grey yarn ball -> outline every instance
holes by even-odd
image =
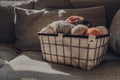
[[[57,31],[59,24],[65,22],[62,20],[58,20],[60,21],[55,21],[50,24],[47,25],[48,30],[49,29],[52,29],[53,33],[57,33],[58,29]]]
[[[76,25],[74,25],[72,24],[64,21],[62,20],[58,20],[60,21],[55,21],[48,25],[47,27],[54,29],[53,30],[53,32],[58,33],[66,34],[70,34],[71,29]]]
[[[70,34],[71,30],[75,25],[72,24],[64,21],[62,20],[58,20],[60,21],[55,21],[50,24],[46,25],[48,26],[44,28],[39,32],[42,33],[51,33],[49,34],[55,33],[59,33],[66,34]]]
[[[70,33],[72,29],[75,25],[72,24],[64,21],[65,22],[61,22],[58,24],[57,31],[58,33],[69,34],[70,34]]]
[[[41,29],[40,33],[45,33],[52,34],[57,33],[58,24],[65,21],[61,20],[58,20],[60,21],[55,21],[47,25],[47,26],[42,29]]]

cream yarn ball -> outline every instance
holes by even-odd
[[[55,33],[54,29],[51,27],[46,27],[42,29],[41,29],[40,33],[44,33],[51,34]]]
[[[97,26],[96,28],[100,30],[101,31],[101,35],[105,35],[109,33],[106,27],[104,26]]]
[[[45,27],[42,29],[41,29],[40,33],[45,33],[52,34],[57,33],[58,24],[64,22],[63,20],[58,20],[60,21],[55,21],[49,24]]]
[[[84,34],[89,28],[87,26],[83,25],[79,25],[75,26],[71,31],[71,34],[74,35],[84,35]]]

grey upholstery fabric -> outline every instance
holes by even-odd
[[[2,58],[4,60],[9,61],[16,57],[18,54],[16,49],[15,49],[13,44],[0,44],[0,58]]]
[[[99,80],[115,80],[120,79],[120,73],[119,75],[120,70],[119,63],[119,59],[118,61],[112,60],[114,61],[107,60],[103,63],[94,69],[95,70],[89,71],[85,71],[80,69],[74,68],[67,66],[60,65],[56,64],[48,63],[44,61],[43,60],[41,54],[42,53],[36,52],[26,51],[28,52],[24,52],[20,55],[11,61],[6,65],[1,68],[0,71],[0,79],[3,80]]]
[[[109,27],[111,22],[113,18],[113,17],[117,11],[120,7],[119,2],[120,4],[120,0],[69,0],[72,1],[70,2],[74,4],[73,5],[77,8],[90,7],[92,6],[105,5],[106,11],[107,25],[108,29]]]
[[[120,9],[116,14],[111,24],[110,29],[110,33],[111,33],[109,41],[109,45],[112,50],[119,55],[120,55]]]
[[[64,8],[80,8],[91,7],[96,6],[105,5],[106,9],[107,24],[107,26],[108,28],[110,24],[113,18],[113,17],[117,11],[120,7],[120,3],[119,5],[120,1],[120,0],[49,0],[50,1],[47,0],[38,0],[38,4],[37,2],[35,6],[36,6],[36,9],[39,9],[43,7],[43,6],[49,8],[63,8],[61,4],[58,3],[59,1],[64,2]],[[56,5],[60,7],[58,7],[54,6]],[[48,1],[49,3],[46,2]],[[46,6],[49,5],[51,6]]]
[[[1,0],[0,2],[0,6],[3,7],[11,7],[9,6],[13,7],[17,6],[24,7],[29,9],[30,7],[30,10],[33,6],[32,7],[33,3],[32,5],[32,0],[18,0],[20,1],[16,0],[11,1],[13,0]]]
[[[7,63],[7,62],[0,58],[0,68]]]
[[[37,32],[41,30],[42,28],[47,26],[49,24],[54,21],[60,20],[64,20],[70,16],[74,15],[81,16],[85,17],[86,19],[91,21],[92,22],[94,26],[100,25],[104,25],[106,24],[105,19],[105,14],[104,7],[102,6],[98,6],[100,7],[95,7],[79,9],[68,9],[62,10],[64,9],[50,11],[46,10],[37,10],[39,11],[34,10],[30,10],[26,9],[16,8],[16,28],[15,26],[16,39],[17,39],[15,44],[17,48],[23,51],[28,50],[40,50],[39,40],[37,36]]]
[[[14,43],[15,41],[14,26],[14,6],[26,7],[27,8],[32,8],[32,4],[31,4],[29,0],[29,2],[27,1],[17,1],[19,2],[13,1],[0,1],[0,42],[3,43]]]
[[[65,8],[65,2],[64,4],[65,0],[37,0],[39,1],[35,3],[35,9],[49,8],[57,8],[55,9],[60,8],[58,9],[62,8]]]
[[[6,44],[0,43],[0,68],[2,66],[14,58],[18,55],[15,51],[16,51],[13,45],[11,44]]]
[[[14,21],[13,23],[14,17],[14,9],[13,11],[12,7],[0,7],[0,42],[4,42],[4,43],[8,42],[9,43],[14,42],[15,38],[14,31],[14,26],[13,28],[14,24]]]

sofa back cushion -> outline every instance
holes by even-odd
[[[13,23],[14,17],[14,9],[11,7],[0,7],[0,40],[1,44],[3,41],[4,43],[9,42],[7,43],[12,42],[13,42],[15,38],[14,33],[14,26],[13,28],[14,24],[14,21]]]
[[[73,5],[77,8],[89,7],[92,6],[105,5],[106,11],[107,27],[109,28],[111,22],[115,14],[118,10],[120,7],[120,3],[119,5],[120,1],[120,0],[70,0]]]
[[[36,51],[40,50],[39,40],[37,36],[37,32],[39,32],[42,28],[47,26],[49,24],[54,21],[60,20],[64,20],[70,16],[76,15],[78,16],[82,16],[93,23],[94,26],[101,25],[105,26],[106,22],[105,21],[105,10],[104,6],[100,6],[98,7],[87,8],[79,9],[65,9],[55,10],[51,11],[43,9],[44,10],[33,10],[18,8],[15,9],[16,15],[16,24],[15,29],[16,37],[16,41],[15,45],[18,49],[22,51],[31,50],[38,50]]]
[[[27,7],[25,8],[32,8],[32,7],[31,3],[29,2],[27,2],[23,1],[25,2],[21,1],[22,2],[18,1],[19,2],[12,1],[14,2],[10,1],[0,1],[0,43],[14,43],[15,41],[14,25],[14,6]],[[29,6],[31,5],[31,7]],[[30,5],[27,5],[28,4]]]
[[[35,9],[49,8],[53,8],[58,9],[59,8],[60,9],[61,8],[65,8],[65,0],[38,0],[35,4]]]
[[[50,8],[54,8],[55,7],[56,8],[55,4],[56,5],[60,7],[56,7],[59,8],[64,8],[62,7],[67,8],[80,8],[91,7],[96,6],[105,5],[106,9],[107,24],[107,26],[108,28],[110,24],[113,18],[113,17],[117,11],[120,7],[120,0],[39,0],[38,1],[35,6],[37,6],[34,8],[39,9],[45,7]],[[59,1],[61,1],[61,4],[63,1],[64,5],[59,4]],[[52,6],[47,6],[47,5],[51,5]],[[48,2],[50,3],[47,3]]]

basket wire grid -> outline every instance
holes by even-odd
[[[107,46],[109,35],[110,34],[101,36],[94,37],[82,36],[69,35],[53,34],[46,34],[38,33],[38,35],[40,40],[41,48],[44,60],[48,61],[49,62],[60,64],[68,65],[84,69],[85,70],[90,70],[97,66],[99,64],[103,61],[106,54]]]

